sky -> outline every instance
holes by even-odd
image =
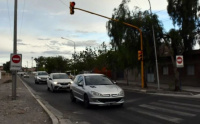
[[[62,56],[66,58],[72,58],[72,54],[74,53],[74,44],[75,46],[75,51],[78,52],[83,50],[87,47],[97,48],[103,42],[109,45],[110,39],[107,34],[106,25],[108,19],[100,17],[83,12],[79,10],[75,10],[74,15],[70,15],[69,4],[70,0],[18,0],[18,7],[17,40],[17,53],[22,55],[22,67],[30,67],[35,66],[35,62],[33,59],[42,56],[46,57],[53,56]],[[14,0],[0,0],[0,66],[10,60],[10,54],[13,53],[13,38],[14,16]],[[114,8],[118,8],[118,7],[122,0],[73,0],[76,4],[75,7],[91,11],[111,18]],[[163,24],[165,30],[167,31],[173,27],[172,22],[169,17],[166,10],[167,4],[167,0],[150,0],[151,4],[152,12],[158,15],[159,19]],[[129,9],[133,10],[135,6],[139,7],[142,10],[149,10],[149,4],[148,0],[132,0],[129,4]],[[64,37],[65,39],[60,38]]]

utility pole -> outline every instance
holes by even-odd
[[[13,48],[13,54],[17,54],[17,6],[18,2],[19,1],[15,0],[14,9],[14,34],[13,41],[14,39]],[[17,71],[15,70],[13,71],[12,80],[12,100],[16,100],[16,85],[17,75]]]
[[[158,66],[157,55],[156,47],[155,36],[153,23],[152,24],[153,39],[154,43],[155,59],[156,65],[157,78],[158,90],[160,90],[159,76]],[[153,18],[152,17],[152,13],[150,0],[147,1],[149,1],[150,9],[151,17],[151,21]]]
[[[32,67],[30,68],[33,68],[33,57],[31,57],[32,63]]]

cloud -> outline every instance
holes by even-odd
[[[87,31],[81,30],[77,30],[74,32],[83,34],[94,33],[98,33],[95,31],[89,31],[91,32]]]
[[[36,40],[51,40],[48,38],[39,38]]]
[[[55,31],[66,31],[63,29],[55,29]]]
[[[17,39],[18,42],[22,42],[22,39]]]
[[[29,44],[21,43],[22,42],[16,44],[19,45],[24,45],[24,46]]]
[[[48,50],[50,51],[45,51],[42,53],[47,54],[51,54],[55,55],[56,53],[56,55],[63,54],[67,54],[71,55],[71,51],[60,51],[52,50]]]
[[[53,45],[58,44],[58,41],[53,40],[49,42],[51,43],[49,44]]]

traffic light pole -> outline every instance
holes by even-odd
[[[110,18],[102,15],[91,12],[83,9],[77,8],[73,8],[75,9],[89,13],[95,15],[108,19],[113,21],[118,22],[133,28],[137,29],[139,31],[140,35],[141,50],[143,53],[143,44],[142,33],[141,29],[135,26],[125,22],[119,21],[120,20]],[[144,65],[143,58],[142,56],[141,65],[141,87],[144,88]]]

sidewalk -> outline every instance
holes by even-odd
[[[11,123],[20,124],[52,124],[52,120],[51,119],[44,109],[41,106],[38,102],[31,94],[29,91],[19,79],[17,81],[17,96],[16,100],[12,100],[12,85],[11,76],[4,76],[0,81],[0,123],[3,124],[13,124]]]
[[[154,83],[147,83],[148,88],[143,88],[142,90],[141,85],[141,83],[139,82],[133,82],[129,81],[129,85],[127,85],[127,81],[125,80],[117,80],[117,85],[118,85],[124,89],[129,90],[140,92],[149,93],[153,93],[168,94],[172,94],[177,95],[175,94],[182,95],[195,96],[200,98],[200,87],[183,86],[181,87],[182,89],[181,91],[177,91],[169,90],[169,85],[167,84],[160,84],[160,88],[158,91],[158,84]]]

